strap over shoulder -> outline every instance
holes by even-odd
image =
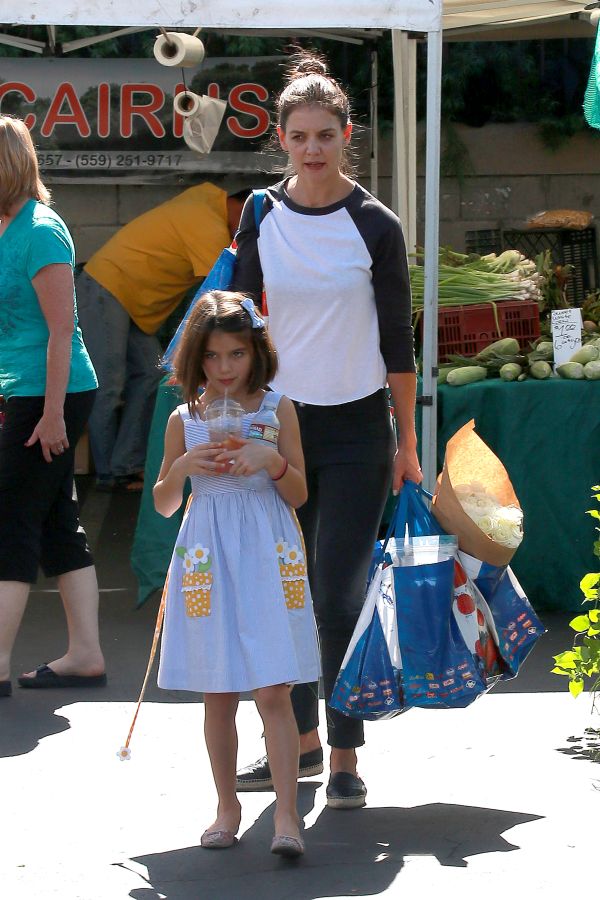
[[[271,390],[266,392],[261,405],[262,409],[270,409],[276,411],[283,394]]]
[[[187,403],[177,405],[177,411],[180,417],[184,421],[191,419]]]
[[[256,189],[252,191],[253,199],[254,218],[257,232],[260,232],[260,225],[264,216],[265,211],[264,208],[264,201],[266,193],[266,189]]]

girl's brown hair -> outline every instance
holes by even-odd
[[[299,107],[310,105],[318,105],[337,117],[343,131],[351,120],[350,102],[348,96],[340,84],[329,75],[325,59],[313,51],[301,51],[291,56],[290,65],[285,74],[286,85],[276,99],[275,104],[278,126],[285,132],[288,118],[292,111]],[[353,167],[346,147],[342,159],[341,171],[345,174],[351,174]]]
[[[28,129],[22,120],[12,116],[0,115],[0,216],[8,215],[14,204],[24,198],[37,200],[45,204],[50,204],[50,193],[43,183],[40,177],[36,152]]]
[[[266,327],[253,327],[251,316],[240,304],[247,297],[242,293],[214,290],[203,295],[196,304],[188,319],[174,357],[174,371],[182,387],[183,395],[191,415],[197,410],[200,388],[207,384],[203,368],[203,361],[210,335],[215,331],[231,334],[238,334],[247,340],[253,351],[252,367],[248,383],[249,394],[267,386],[277,372],[277,355]]]

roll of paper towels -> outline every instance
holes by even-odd
[[[199,66],[204,59],[205,51],[202,41],[198,38],[186,33],[174,32],[169,32],[165,35],[161,34],[156,39],[153,50],[155,57],[160,64],[167,66],[190,67]]]
[[[174,112],[186,118],[195,115],[199,110],[201,103],[201,97],[193,92],[187,91],[181,91],[174,96],[173,102]]]

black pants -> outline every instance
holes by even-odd
[[[308,488],[308,502],[296,511],[305,537],[309,578],[320,639],[325,699],[329,699],[343,658],[364,602],[368,570],[383,511],[390,487],[395,444],[387,399],[383,389],[370,396],[349,403],[332,406],[318,406],[296,403],[305,458]],[[362,722],[345,716],[327,706],[328,743],[335,748],[355,748],[364,743]],[[318,726],[318,684],[306,684],[293,687],[292,701],[300,733],[305,734]]]
[[[52,456],[51,463],[45,462],[39,441],[29,448],[24,446],[43,414],[44,397],[12,397],[6,403],[4,424],[0,432],[0,581],[36,582],[39,564],[47,577],[54,577],[92,565],[93,561],[84,532],[79,523],[78,505],[74,490],[74,459],[75,447],[89,416],[96,392],[93,390],[65,395],[64,415],[69,447],[63,454]]]

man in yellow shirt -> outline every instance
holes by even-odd
[[[89,423],[90,443],[97,475],[97,488],[108,491],[119,485],[137,489],[144,466],[146,447],[157,387],[161,375],[159,364],[161,348],[155,333],[190,289],[208,274],[222,249],[229,244],[239,222],[243,201],[241,194],[228,197],[225,191],[209,183],[202,183],[187,190],[129,222],[93,255],[78,278],[76,287],[79,319],[85,342],[98,376],[99,388]]]

